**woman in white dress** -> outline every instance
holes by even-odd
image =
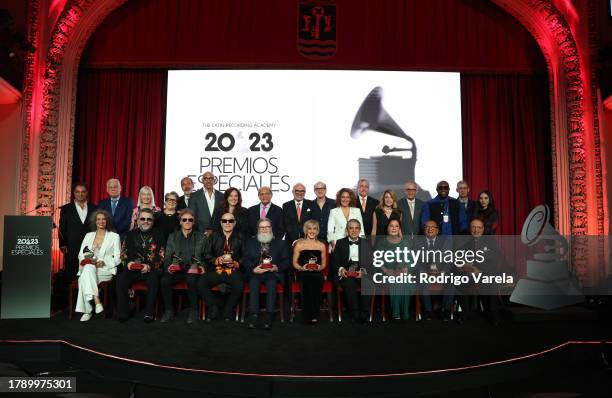
[[[327,231],[327,238],[332,250],[335,248],[335,242],[347,236],[346,226],[348,221],[352,219],[358,220],[362,226],[360,235],[364,236],[363,220],[359,208],[355,207],[356,201],[355,193],[350,188],[341,188],[336,195],[336,208],[331,209],[328,222]]]
[[[103,310],[103,306],[99,299],[98,284],[104,281],[109,281],[116,273],[116,267],[121,261],[121,247],[119,235],[112,231],[112,217],[107,211],[99,209],[94,211],[90,219],[91,228],[92,232],[87,233],[83,240],[79,253],[78,291],[75,311],[83,313],[80,320],[84,322],[92,318],[92,309],[91,300],[95,301],[95,312],[99,315]]]

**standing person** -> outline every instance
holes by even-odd
[[[283,215],[283,224],[285,228],[285,239],[289,247],[292,247],[298,239],[304,237],[304,226],[307,221],[311,219],[312,215],[312,209],[311,211],[312,202],[309,200],[304,198],[306,191],[305,187],[301,182],[294,185],[292,191],[294,199],[284,203],[282,207]]]
[[[78,255],[81,244],[86,234],[89,230],[88,218],[97,207],[93,204],[88,202],[88,188],[86,184],[82,182],[78,182],[74,184],[73,193],[74,201],[60,207],[59,232],[59,241],[60,249],[65,256],[64,275],[66,283],[69,283],[76,278],[79,267]]]
[[[372,197],[368,196],[370,185],[368,179],[363,178],[358,181],[358,196],[356,204],[359,208],[361,212],[361,216],[363,221],[363,227],[362,231],[367,234],[372,231],[372,223],[373,215],[375,208],[379,205],[379,201]]]
[[[258,224],[260,219],[266,218],[270,220],[272,224],[272,228],[275,238],[279,239],[283,239],[285,232],[283,221],[283,211],[280,207],[271,202],[272,200],[273,194],[270,188],[265,185],[258,190],[258,196],[260,200],[259,204],[253,206],[248,209],[249,229],[249,236],[255,236],[258,232]]]
[[[196,225],[198,230],[208,236],[212,233],[215,227],[214,221],[218,215],[224,199],[223,194],[219,191],[213,188],[217,181],[217,179],[211,171],[207,171],[202,176],[204,188],[193,193],[189,201],[189,208],[193,210],[196,221]]]
[[[456,191],[458,194],[457,200],[465,212],[466,220],[469,223],[475,210],[477,203],[476,201],[471,200],[469,196],[470,188],[468,184],[465,180],[460,180],[462,181],[457,182]]]
[[[332,209],[330,212],[327,229],[327,238],[333,250],[337,240],[345,237],[347,232],[346,228],[348,220],[355,219],[359,221],[360,225],[363,223],[360,210],[355,207],[355,194],[350,188],[341,188],[336,195],[336,208]],[[360,235],[365,236],[362,230]]]
[[[153,228],[154,214],[151,208],[141,208],[137,219],[138,227],[129,232],[124,243],[125,251],[124,255],[127,262],[127,268],[117,277],[117,303],[120,323],[129,319],[129,296],[128,291],[134,281],[146,281],[147,289],[147,295],[144,319],[146,324],[154,321],[154,310],[159,284],[160,272],[159,268],[163,264],[165,243],[162,232],[158,229]]]
[[[315,220],[309,220],[304,223],[303,228],[304,237],[296,241],[293,253],[293,267],[296,271],[298,280],[300,284],[302,296],[302,310],[303,320],[312,324],[318,323],[320,310],[322,291],[324,280],[323,270],[327,267],[326,245],[317,239],[319,232],[319,223]]]
[[[403,283],[394,283],[389,286],[392,320],[408,320],[410,316],[409,312],[410,304],[410,299],[414,292],[413,284]],[[401,224],[398,218],[392,218],[388,223],[385,237],[378,240],[375,249],[385,252],[394,252],[397,250],[403,251],[410,248],[409,239],[401,235]],[[398,276],[409,273],[409,265],[404,263],[399,263],[395,260],[386,262],[382,267],[382,272],[387,275]]]
[[[401,212],[402,235],[411,239],[416,235],[421,234],[421,212],[426,203],[415,197],[419,189],[415,181],[409,181],[404,186],[405,197],[398,201],[398,207]]]
[[[497,209],[496,209],[492,193],[488,190],[484,190],[479,193],[478,205],[475,208],[472,216],[474,219],[478,219],[482,221],[484,225],[484,235],[491,235],[496,234],[497,225],[499,220],[499,214]]]
[[[327,188],[325,183],[319,181],[314,184],[314,191],[316,198],[313,202],[312,207],[312,219],[318,221],[320,228],[318,239],[324,242],[327,242],[327,228],[330,211],[335,207],[335,203],[333,199],[326,197]]]
[[[436,190],[438,195],[427,202],[422,211],[421,217],[421,221],[423,228],[428,221],[434,221],[439,227],[439,233],[442,235],[459,235],[467,232],[467,219],[464,211],[457,200],[448,196],[449,192],[449,183],[446,181],[440,181],[437,185]]]
[[[387,231],[387,226],[392,218],[399,220],[401,219],[402,214],[398,207],[395,193],[391,190],[385,190],[378,205],[375,210],[372,219],[372,225],[371,236],[377,236],[385,235]]]
[[[120,236],[122,241],[124,240],[127,233],[130,229],[132,213],[134,207],[132,199],[121,195],[122,187],[120,182],[117,178],[112,178],[107,181],[107,192],[109,197],[103,200],[99,203],[99,207],[112,215],[112,220],[115,230]]]
[[[187,208],[179,211],[180,230],[171,233],[167,241],[164,259],[164,263],[161,280],[161,291],[165,310],[161,319],[162,323],[170,321],[174,315],[172,299],[173,289],[176,283],[185,281],[187,285],[187,295],[189,299],[189,311],[187,323],[193,323],[198,318],[197,289],[197,283],[203,270],[200,264],[203,260],[205,240],[202,233],[194,229],[195,219],[192,210]]]
[[[116,273],[116,267],[121,263],[121,245],[119,235],[113,231],[111,215],[106,210],[98,209],[92,213],[90,224],[91,231],[85,235],[79,252],[78,291],[75,311],[83,313],[80,321],[85,322],[92,318],[92,306],[90,302],[93,298],[96,314],[102,313],[104,309],[99,297],[98,286],[100,282],[111,280]]]
[[[257,326],[259,314],[259,308],[260,286],[263,282],[266,286],[266,315],[263,321],[265,329],[270,329],[272,324],[276,301],[276,286],[284,279],[283,275],[291,265],[291,258],[286,244],[281,239],[275,238],[271,220],[262,217],[257,224],[257,236],[248,240],[244,248],[243,265],[248,278],[249,288],[249,310],[248,327],[252,329]]]
[[[152,188],[149,186],[143,186],[139,192],[137,206],[133,209],[132,213],[130,230],[137,228],[139,215],[141,209],[149,209],[155,214],[160,212],[161,210],[155,203],[154,194]]]
[[[241,238],[243,242],[247,239],[249,230],[248,219],[248,210],[242,206],[242,200],[241,193],[237,188],[231,187],[224,192],[224,201],[221,207],[221,211],[219,213],[220,216],[226,213],[230,213],[234,216],[235,222],[234,230]],[[215,221],[216,231],[222,231],[221,219]]]
[[[219,311],[212,288],[221,284],[228,284],[231,288],[229,295],[226,299],[222,314],[224,320],[228,321],[232,318],[231,314],[238,303],[243,291],[243,277],[240,267],[240,261],[243,256],[243,240],[239,233],[235,230],[236,220],[232,213],[224,213],[220,219],[221,231],[214,232],[206,242],[205,255],[206,271],[198,283],[198,291],[208,309],[206,321],[210,322],[218,317]]]
[[[166,193],[164,199],[164,207],[163,211],[156,213],[155,216],[154,227],[159,228],[162,232],[164,237],[164,241],[167,241],[168,237],[179,228],[179,214],[177,211],[178,194],[174,191]]]
[[[177,212],[189,206],[189,202],[194,188],[194,184],[193,180],[189,177],[185,177],[181,179],[181,190],[183,191],[183,195],[178,198],[177,207]]]

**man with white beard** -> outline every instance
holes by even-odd
[[[278,283],[283,280],[283,274],[290,266],[291,260],[287,246],[283,240],[275,238],[272,229],[272,222],[266,218],[258,220],[256,237],[247,241],[244,252],[243,265],[247,275],[250,290],[249,299],[249,309],[248,328],[255,328],[258,322],[260,289],[262,283],[266,285],[266,312],[263,323],[265,329],[270,329],[276,302],[276,288]]]

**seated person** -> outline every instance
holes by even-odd
[[[257,236],[247,241],[244,251],[243,264],[249,280],[249,311],[248,328],[255,328],[258,321],[260,286],[263,282],[267,287],[266,300],[266,316],[264,320],[264,328],[270,330],[276,301],[276,285],[282,281],[283,275],[289,268],[291,260],[286,243],[282,240],[274,237],[272,229],[272,222],[266,218],[261,218],[257,224]]]
[[[218,317],[219,311],[212,290],[214,286],[224,283],[230,286],[231,290],[226,300],[223,311],[223,318],[231,321],[233,310],[242,296],[243,280],[239,260],[242,256],[243,243],[240,234],[235,231],[236,219],[232,213],[225,213],[220,217],[221,232],[215,232],[207,239],[204,258],[206,265],[206,271],[198,283],[198,290],[209,309],[206,320],[210,321]]]
[[[180,230],[170,233],[167,243],[165,252],[163,272],[161,279],[161,291],[165,309],[161,322],[165,323],[172,319],[174,313],[172,299],[174,286],[179,282],[185,281],[187,285],[187,295],[189,299],[190,306],[187,323],[192,323],[198,318],[197,293],[197,283],[203,270],[202,264],[205,242],[203,234],[194,228],[195,222],[193,210],[186,208],[179,211]]]
[[[443,252],[450,249],[449,242],[444,235],[439,235],[439,228],[436,221],[430,220],[425,223],[424,228],[425,235],[416,237],[414,245],[414,250],[422,249],[428,252],[426,257],[420,261],[416,266],[419,273],[434,274],[449,273],[452,268],[452,264],[448,264],[443,261]],[[451,309],[454,296],[454,288],[452,284],[446,284],[442,286],[442,316],[444,321],[451,321]],[[425,283],[419,283],[420,294],[425,312],[423,318],[428,321],[431,320],[432,306],[430,291],[433,284]],[[421,277],[417,274],[417,281]]]
[[[300,284],[303,320],[312,324],[316,324],[318,322],[324,278],[322,271],[326,268],[327,259],[325,255],[326,247],[322,242],[317,239],[319,232],[319,223],[315,220],[308,220],[304,224],[302,229],[305,237],[297,240],[293,250],[293,266],[296,271],[297,277]]]
[[[371,297],[359,291],[363,280],[372,264],[373,256],[372,247],[369,240],[362,237],[361,222],[356,219],[352,219],[347,222],[347,236],[336,241],[336,248],[332,254],[331,262],[335,283],[342,287],[345,297],[348,309],[355,322],[362,323],[367,319]]]
[[[81,245],[78,257],[79,261],[77,301],[75,311],[83,313],[80,320],[84,322],[89,320],[92,316],[92,306],[90,302],[93,298],[95,304],[95,311],[98,315],[104,310],[98,294],[98,283],[105,281],[110,281],[116,273],[116,268],[121,262],[121,248],[119,235],[113,231],[111,215],[105,210],[98,209],[94,211],[91,218],[90,227],[92,231],[86,234]]]
[[[144,322],[149,323],[154,321],[154,310],[159,284],[160,273],[159,269],[163,261],[165,244],[161,230],[152,227],[154,219],[154,211],[149,208],[141,208],[137,220],[137,228],[128,232],[124,245],[125,249],[123,255],[128,265],[117,278],[117,299],[119,322],[126,322],[129,318],[129,290],[134,281],[146,281],[147,289],[147,296],[145,308]]]

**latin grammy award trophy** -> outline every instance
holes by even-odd
[[[405,182],[415,180],[415,168],[417,157],[417,148],[414,140],[405,133],[385,110],[382,104],[383,88],[375,87],[365,98],[354,119],[351,129],[351,138],[357,139],[368,130],[370,130],[405,139],[408,143],[407,148],[394,148],[384,145],[381,150],[384,156],[376,156],[368,158],[359,158],[359,177],[368,179],[372,187],[370,195],[378,198],[384,191],[388,189],[401,193]],[[408,152],[408,157],[387,155],[392,152]]]
[[[543,252],[535,253],[532,259],[527,260],[526,278],[520,279],[514,289],[510,298],[511,302],[522,304],[542,309],[549,310],[583,302],[585,298],[577,288],[577,281],[571,267],[569,265],[569,246],[567,240],[562,236],[549,224],[550,211],[547,205],[540,205],[533,209],[527,218],[523,226],[521,237],[522,243],[533,248],[539,242],[544,243]]]

